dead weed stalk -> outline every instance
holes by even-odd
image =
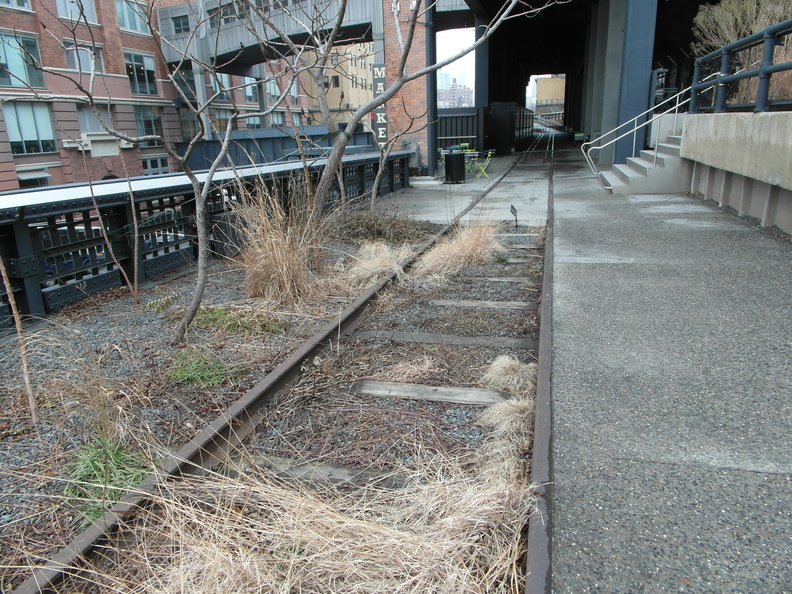
[[[318,286],[315,281],[316,255],[318,248],[317,223],[313,218],[305,187],[297,179],[291,179],[285,192],[286,199],[282,200],[277,192],[263,183],[258,184],[254,190],[241,189],[243,206],[237,209],[239,230],[242,239],[243,249],[239,257],[245,272],[245,287],[248,295],[279,303],[292,305],[301,303],[315,294]]]
[[[475,225],[460,229],[449,238],[441,240],[436,246],[419,259],[413,268],[416,276],[432,276],[441,278],[460,274],[466,266],[486,263],[492,259],[494,255],[505,248],[496,240],[497,227]]]

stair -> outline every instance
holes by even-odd
[[[692,173],[692,163],[681,157],[681,136],[669,136],[664,143],[658,143],[654,150],[641,150],[639,157],[628,158],[626,163],[614,165],[612,170],[601,174],[605,181],[612,187],[611,192],[621,194],[646,194],[687,192],[690,188]]]

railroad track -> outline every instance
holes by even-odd
[[[487,438],[474,421],[484,407],[511,398],[507,390],[480,387],[477,380],[488,363],[503,355],[523,363],[537,362],[540,352],[540,317],[549,311],[543,302],[544,244],[538,230],[524,227],[499,229],[497,240],[505,249],[485,265],[469,266],[440,285],[431,275],[420,275],[420,257],[456,226],[454,222],[417,249],[414,255],[399,263],[407,270],[413,269],[417,275],[401,282],[394,272],[359,296],[340,315],[304,343],[270,373],[144,481],[16,589],[18,593],[56,591],[63,578],[78,574],[85,560],[117,536],[120,527],[152,503],[152,497],[164,481],[212,472],[240,472],[239,451],[244,451],[246,463],[266,467],[284,477],[345,483],[386,481],[388,487],[398,486],[398,470],[409,470],[409,459],[416,451],[461,456],[482,446]],[[539,384],[547,381],[540,368]],[[457,219],[476,205],[472,203]]]

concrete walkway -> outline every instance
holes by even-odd
[[[696,199],[682,195],[609,195],[572,153],[559,156],[554,185],[555,227],[553,401],[552,571],[554,592],[713,592],[792,593],[792,245]]]
[[[553,482],[550,488],[553,592],[566,594],[691,592],[792,593],[792,245],[694,198],[681,195],[609,195],[583,165],[578,150],[558,150],[553,178],[554,236],[552,419]],[[515,158],[497,158],[492,177],[454,186],[415,187],[379,206],[418,218],[447,222],[502,174],[507,176],[468,217],[471,222],[514,222],[508,209],[514,204],[521,223],[543,224],[546,217],[549,166],[538,152],[509,170]]]
[[[464,184],[445,184],[438,180],[420,178],[411,180],[412,187],[394,196],[381,200],[375,208],[380,211],[397,214],[418,220],[427,220],[435,223],[446,224],[450,222],[473,201],[486,193],[486,199],[482,201],[463,218],[465,224],[515,224],[510,210],[513,205],[517,211],[518,225],[543,226],[547,221],[548,165],[543,162],[543,155],[538,154],[531,157],[517,154],[509,156],[492,158],[489,177],[475,177],[468,174]]]

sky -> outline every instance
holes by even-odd
[[[440,61],[453,55],[463,49],[473,44],[475,40],[473,27],[466,29],[456,29],[438,32],[436,39],[436,52],[437,60]],[[474,88],[475,78],[475,52],[471,52],[464,57],[441,70],[440,72],[450,72],[452,77],[457,79],[460,84],[463,79],[466,87]]]

